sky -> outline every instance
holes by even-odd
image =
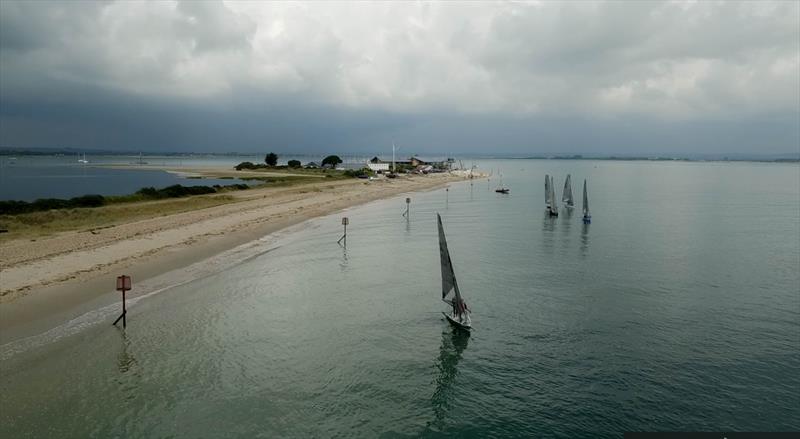
[[[392,142],[413,153],[641,155],[678,154],[783,154],[800,152],[800,1],[578,2],[257,2],[185,1],[21,2],[2,0],[0,4],[0,146],[18,148],[79,148],[155,152],[196,152],[369,153],[390,151]]]

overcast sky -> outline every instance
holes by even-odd
[[[398,3],[132,2],[22,1],[0,1],[0,147],[63,147],[155,151],[381,152],[394,142],[416,153],[439,152],[535,154],[784,153],[800,151],[800,2],[600,2]]]

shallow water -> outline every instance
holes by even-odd
[[[296,232],[254,244],[222,264],[209,264],[189,281],[132,304],[125,332],[109,326],[117,311],[109,310],[81,331],[9,356],[0,363],[0,436],[137,437],[542,436],[617,435],[626,430],[800,430],[800,168],[796,165],[737,163],[671,163],[509,160],[480,162],[482,169],[495,169],[494,180],[458,183],[445,190],[413,195],[409,221],[402,217],[405,196],[373,203],[303,224]],[[460,288],[473,310],[474,333],[468,337],[453,332],[442,318],[435,212],[441,212]],[[552,220],[543,216],[544,173],[555,174],[558,195],[569,171],[580,206],[580,186],[588,177],[593,223],[584,227],[578,210]],[[347,250],[338,246],[342,216],[349,216]],[[499,168],[511,195],[493,193]]]

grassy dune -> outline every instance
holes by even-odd
[[[0,228],[9,231],[0,235],[0,242],[16,239],[33,239],[67,231],[88,231],[144,219],[151,218],[227,204],[246,199],[249,190],[239,191],[224,189],[218,193],[213,194],[153,200],[138,194],[105,197],[107,204],[100,207],[55,209],[51,210],[10,215],[0,215]],[[335,171],[324,173],[319,170],[298,170],[302,175],[294,174],[297,170],[277,170],[231,171],[222,175],[216,170],[213,176],[218,178],[235,177],[246,181],[251,185],[261,188],[273,188],[286,187],[348,179],[343,173]],[[202,179],[198,179],[197,183],[202,186]]]
[[[0,228],[10,231],[0,234],[0,242],[7,240],[25,238],[33,239],[60,232],[78,230],[91,230],[139,220],[216,206],[234,202],[238,200],[229,194],[215,194],[162,200],[119,203],[93,208],[61,209],[13,215],[0,215]]]

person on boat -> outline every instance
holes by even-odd
[[[463,299],[458,300],[454,298],[453,303],[453,308],[454,306],[453,315],[454,317],[458,317],[458,321],[463,324],[465,314],[468,310],[466,303]]]

